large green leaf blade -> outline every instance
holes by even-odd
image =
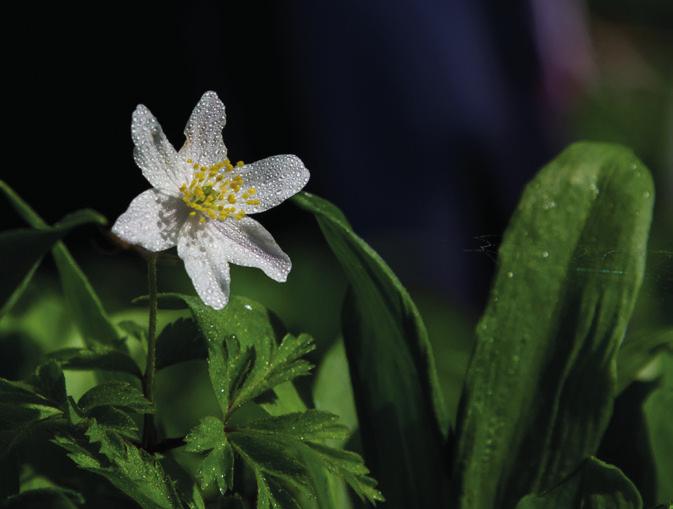
[[[643,501],[634,484],[616,467],[593,457],[587,460],[575,474],[545,494],[531,494],[526,496],[516,505],[516,509],[572,509],[580,507],[584,509],[642,509]]]
[[[88,346],[98,343],[112,345],[118,344],[119,335],[91,284],[63,242],[58,241],[53,248],[52,252],[59,274],[64,293],[67,306],[84,341]],[[32,227],[38,229],[50,228],[47,224],[20,196],[4,182],[0,180],[0,191],[23,219]]]
[[[381,490],[391,506],[436,508],[443,505],[442,485],[445,477],[444,442],[442,435],[448,431],[448,419],[437,380],[432,352],[425,327],[415,305],[395,275],[374,250],[355,234],[336,207],[325,200],[308,193],[301,193],[292,199],[300,207],[315,215],[323,234],[346,274],[352,288],[343,310],[344,336],[367,463],[380,483]]]
[[[656,465],[657,481],[657,499],[660,503],[673,502],[673,389],[673,355],[669,354],[661,357],[662,376],[659,381],[659,386],[652,393],[646,401],[643,409],[645,414],[650,441]]]
[[[500,247],[498,273],[487,308],[477,328],[478,340],[465,383],[458,425],[458,437],[451,494],[451,507],[472,508],[512,507],[525,492],[545,492],[572,473],[585,458],[595,453],[611,414],[616,385],[616,354],[622,340],[642,281],[653,199],[653,185],[648,171],[630,151],[615,145],[582,143],[571,146],[539,173],[525,191]]]
[[[36,228],[24,228],[0,232],[0,251],[2,255],[2,264],[0,264],[0,317],[8,312],[24,291],[43,257],[52,247],[55,243],[81,225],[96,224],[103,225],[106,221],[101,215],[91,210],[81,210],[66,216],[63,220],[52,227]]]

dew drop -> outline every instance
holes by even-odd
[[[544,258],[548,258],[549,256],[549,252],[547,251],[543,251],[542,253],[542,257]]]
[[[507,277],[511,279],[512,277],[513,279],[514,273],[512,272],[508,272],[507,275]]]

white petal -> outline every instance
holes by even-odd
[[[196,220],[190,219],[184,225],[180,232],[178,239],[178,254],[184,261],[186,270],[191,279],[197,293],[204,303],[216,309],[221,309],[228,303],[230,279],[228,261],[217,248],[220,235],[214,237],[208,226],[199,224]]]
[[[145,177],[153,187],[173,195],[177,195],[179,186],[185,181],[186,171],[186,164],[179,159],[175,150],[166,137],[158,121],[144,105],[138,105],[132,115],[132,136],[135,146],[133,154],[136,163],[141,169]]]
[[[150,189],[137,196],[130,204],[127,210],[117,220],[112,228],[113,233],[128,243],[140,245],[146,249],[156,252],[171,248],[176,245],[178,233],[187,216],[187,209],[180,200],[154,189]]]
[[[260,202],[254,205],[249,205],[243,202],[240,206],[248,214],[260,212],[276,206],[302,189],[308,181],[310,176],[309,172],[299,158],[293,155],[277,155],[243,166],[240,171],[244,181],[243,189],[253,186],[257,192],[252,198]]]
[[[206,224],[213,233],[212,238],[217,241],[217,246],[213,245],[211,249],[219,251],[219,255],[224,257],[229,261],[238,265],[259,268],[269,277],[280,282],[285,282],[291,269],[291,261],[287,254],[282,251],[269,232],[260,224],[252,218],[245,217],[240,220],[231,218],[224,221],[212,221]]]
[[[222,131],[226,122],[225,107],[215,92],[207,91],[202,97],[194,109],[184,131],[186,140],[178,155],[184,161],[188,160],[204,165],[209,166],[226,159],[227,151],[222,138]]]

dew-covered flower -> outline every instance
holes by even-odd
[[[221,132],[226,122],[224,105],[213,91],[204,94],[192,113],[184,132],[186,140],[179,152],[170,144],[156,119],[145,106],[139,104],[132,116],[132,136],[134,144],[134,159],[153,188],[139,194],[111,228],[121,239],[154,252],[165,250],[177,245],[177,250],[200,298],[208,305],[216,309],[222,309],[228,301],[230,280],[229,263],[259,268],[273,280],[284,282],[291,268],[291,262],[266,229],[249,216],[276,206],[302,189],[309,179],[309,172],[295,155],[277,155],[249,164],[229,162]]]

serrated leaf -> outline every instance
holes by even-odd
[[[187,361],[207,358],[208,352],[208,348],[203,336],[196,325],[193,319],[185,318],[178,318],[178,319],[166,325],[157,338],[157,369],[161,369],[178,363]]]
[[[15,403],[19,404],[26,403],[30,403],[47,406],[52,406],[59,409],[59,402],[51,400],[42,395],[38,394],[36,388],[27,383],[18,381],[11,381],[0,377],[0,402],[6,404]]]
[[[128,373],[141,379],[142,375],[138,366],[130,356],[122,351],[110,347],[99,345],[95,345],[90,348],[68,348],[55,351],[48,354],[48,357],[58,362],[65,370],[97,370]]]
[[[221,342],[211,341],[209,345],[208,369],[212,387],[225,419],[237,408],[235,398],[253,368],[255,361],[255,350],[251,347],[241,350],[238,340],[234,336],[225,338]]]
[[[226,442],[226,437],[224,431],[224,423],[218,418],[209,416],[202,419],[199,424],[190,431],[185,437],[185,450],[189,452],[204,452],[217,447]]]
[[[0,233],[0,251],[3,257],[0,266],[0,317],[8,312],[24,291],[43,257],[54,245],[58,241],[79,226],[90,224],[105,224],[105,219],[99,214],[91,210],[81,210],[66,216],[58,223],[52,227],[47,227],[30,229],[26,228],[5,231]]]
[[[88,417],[95,419],[99,425],[132,440],[137,440],[139,435],[139,429],[136,423],[130,415],[122,409],[111,406],[100,406],[88,410]]]
[[[498,272],[486,310],[477,328],[477,345],[467,372],[457,427],[458,435],[450,502],[451,507],[475,509],[512,506],[527,493],[545,493],[577,470],[585,458],[595,454],[611,415],[616,382],[616,354],[632,312],[643,277],[647,241],[652,209],[653,187],[649,172],[630,151],[615,145],[580,142],[568,148],[540,171],[526,188],[500,246]]]
[[[262,368],[269,359],[277,347],[277,341],[282,325],[278,319],[262,305],[252,300],[238,296],[231,296],[228,304],[223,310],[217,310],[205,305],[199,298],[173,293],[158,296],[163,301],[182,301],[191,311],[195,321],[206,342],[219,341],[226,337],[235,337],[243,349],[254,346],[255,350],[257,370]],[[292,383],[284,383],[273,388],[278,399],[275,405],[280,408],[296,409],[296,405],[304,405]]]
[[[272,417],[247,423],[236,431],[256,438],[258,442],[271,444],[286,451],[285,454],[297,460],[308,473],[315,488],[315,480],[309,467],[319,467],[345,480],[359,496],[367,499],[372,502],[383,501],[383,497],[376,487],[376,481],[368,476],[369,471],[364,464],[362,458],[355,453],[333,448],[320,443],[324,439],[340,438],[347,432],[346,428],[337,424],[337,416],[313,410]]]
[[[139,388],[134,385],[125,382],[117,381],[110,381],[95,386],[85,393],[78,401],[78,406],[87,414],[94,408],[105,406],[114,406],[138,413],[154,413],[154,408],[151,402],[146,399]]]
[[[69,456],[79,467],[105,477],[118,489],[133,499],[145,509],[178,509],[184,507],[172,481],[168,478],[161,465],[153,456],[124,440],[121,436],[102,427],[94,422],[86,429],[85,437],[67,436],[57,436],[53,441],[67,451]]]
[[[313,366],[309,362],[300,358],[315,349],[315,345],[311,336],[302,333],[298,337],[288,334],[283,339],[279,347],[271,355],[268,361],[260,366],[257,360],[251,373],[240,386],[240,390],[232,397],[230,405],[231,409],[236,409],[267,391],[279,385],[292,380],[297,377],[309,374]]]
[[[233,487],[233,473],[234,463],[233,452],[227,440],[224,430],[224,424],[220,419],[213,417],[206,417],[194,428],[190,432],[185,438],[186,445],[185,450],[189,452],[208,452],[207,456],[203,459],[198,468],[197,474],[199,482],[203,489],[214,483],[218,486],[219,492],[223,494]]]
[[[516,509],[569,509],[573,508],[594,509],[642,509],[643,505],[641,497],[633,483],[616,467],[603,462],[596,458],[588,458],[578,471],[569,478],[545,494],[531,494],[526,496],[516,505]]]
[[[118,345],[119,336],[116,330],[89,281],[64,244],[59,240],[53,248],[52,252],[60,277],[65,297],[65,301],[77,327],[87,345],[98,344]],[[0,191],[7,199],[10,204],[31,227],[38,229],[50,228],[42,218],[4,182],[0,180]]]
[[[348,434],[348,429],[339,422],[339,417],[329,413],[311,409],[303,412],[295,412],[278,416],[274,416],[244,424],[245,428],[261,432],[288,434],[295,435],[303,441],[337,440],[345,438]]]
[[[285,479],[292,484],[305,487],[309,485],[308,477],[304,466],[300,463],[287,445],[259,434],[246,431],[236,431],[226,434],[229,440],[238,454],[255,470],[259,470],[266,474]]]
[[[292,198],[294,203],[315,216],[326,240],[342,267],[352,289],[343,309],[342,320],[345,347],[349,362],[365,455],[391,507],[414,507],[434,509],[445,504],[443,491],[448,473],[442,453],[445,447],[444,438],[448,432],[448,417],[437,378],[432,350],[423,321],[409,294],[389,267],[371,247],[355,233],[335,206],[314,195],[303,192]]]

